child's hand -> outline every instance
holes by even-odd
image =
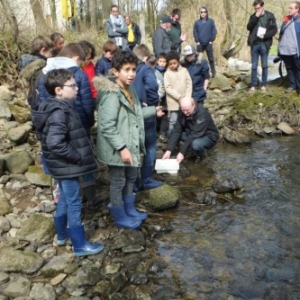
[[[165,114],[164,113],[162,109],[162,106],[157,106],[156,109],[156,113],[157,117],[161,117]]]
[[[133,166],[133,163],[131,153],[127,148],[124,148],[124,149],[120,151],[121,157],[123,162],[126,163],[131,164],[129,165]]]

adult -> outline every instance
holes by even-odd
[[[200,7],[200,18],[194,24],[193,29],[193,33],[194,39],[197,45],[197,51],[199,54],[199,60],[202,60],[203,52],[205,51],[207,55],[212,75],[212,77],[215,77],[216,73],[214,58],[213,49],[213,43],[215,39],[217,34],[217,30],[213,19],[208,17],[208,11],[206,7]]]
[[[125,21],[127,25],[128,31],[127,40],[129,49],[132,50],[135,46],[140,44],[141,42],[141,34],[139,26],[134,22],[132,21],[130,16],[128,15],[126,16],[125,17]]]
[[[172,10],[171,17],[172,21],[170,30],[167,32],[171,40],[171,42],[176,42],[180,37],[182,33],[182,30],[180,21],[181,17],[181,13],[180,9],[176,8]],[[180,53],[181,51],[181,43],[176,50]]]
[[[119,9],[117,5],[113,5],[111,6],[110,17],[107,19],[106,24],[106,29],[108,36],[109,39],[115,42],[120,49],[124,50],[128,50],[127,36],[128,30],[127,26],[124,19],[123,18],[119,13]]]
[[[296,90],[300,97],[300,33],[300,2],[296,1],[295,2],[291,2],[288,9],[289,13],[287,17],[285,18],[280,30],[280,38],[278,50],[281,58],[284,62],[287,70],[290,86],[285,92],[290,92]]]
[[[172,19],[168,16],[165,16],[161,18],[159,27],[154,32],[152,40],[154,52],[155,56],[157,56],[161,53],[167,53],[171,51],[172,50],[176,50],[186,38],[187,37],[185,33],[180,35],[180,36],[176,41],[172,42],[168,34],[168,30],[169,32],[171,28]]]
[[[277,32],[277,28],[275,16],[271,12],[264,10],[264,1],[260,0],[256,0],[252,3],[255,11],[250,17],[249,21],[247,25],[247,29],[249,32],[248,40],[248,44],[251,48],[251,61],[252,65],[251,74],[251,86],[250,91],[254,92],[258,84],[257,74],[257,70],[259,57],[261,57],[262,75],[261,89],[264,93],[266,91],[266,87],[268,75],[268,58],[269,50],[272,44],[273,37]]]
[[[195,102],[190,96],[185,96],[180,101],[180,112],[167,146],[167,151],[163,154],[163,159],[169,159],[173,150],[180,141],[184,141],[184,144],[181,146],[177,155],[177,160],[180,164],[185,157],[190,149],[194,150],[198,161],[205,151],[214,147],[218,140],[219,136],[218,130],[210,114],[202,104]]]

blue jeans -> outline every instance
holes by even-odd
[[[74,227],[81,226],[82,222],[81,221],[81,216],[82,200],[80,194],[80,183],[79,178],[71,178],[69,179],[58,179],[57,181],[59,185],[60,193],[59,199],[57,204],[55,216],[58,217],[67,214],[68,222],[68,227]]]
[[[262,43],[257,45],[253,45],[251,48],[251,61],[252,65],[251,78],[251,86],[256,88],[257,84],[257,71],[259,56],[261,57],[262,77],[262,86],[266,86],[268,74],[268,50],[265,44],[266,43]]]
[[[154,165],[154,163],[156,156],[157,139],[156,128],[156,122],[152,122],[150,123],[145,123],[145,143],[146,153],[143,160],[142,167],[149,167]]]
[[[216,143],[217,142],[213,142],[208,136],[204,136],[199,138],[194,139],[191,145],[191,149],[195,152],[197,156],[199,156],[203,154],[205,150],[207,150],[213,148]],[[187,134],[184,132],[181,137],[182,141],[185,141],[187,138]]]

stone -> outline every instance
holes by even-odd
[[[231,84],[230,86],[230,81],[227,77],[220,73],[217,73],[215,77],[212,80],[209,88],[212,90],[217,89],[219,89],[224,92],[224,91],[228,91],[232,89]]]
[[[4,172],[4,160],[2,159],[0,159],[0,178],[3,174]]]
[[[13,116],[14,120],[18,122],[23,124],[24,123],[31,120],[30,109],[15,105],[16,104],[8,104],[10,110]]]
[[[21,124],[15,121],[8,121],[10,122],[6,122],[5,125],[4,123],[2,127],[4,131],[8,131],[9,129],[18,127],[18,126]]]
[[[7,296],[16,298],[17,297],[24,296],[28,296],[29,295],[31,283],[27,278],[23,277],[20,277],[14,281],[9,282],[8,286],[4,289],[3,293]]]
[[[42,275],[46,277],[52,277],[64,272],[65,269],[70,265],[71,265],[74,260],[74,255],[69,253],[66,253],[59,256],[54,256],[41,270]]]
[[[20,152],[14,152],[7,154],[9,155],[4,156],[6,169],[11,173],[19,174],[23,174],[28,170],[29,166],[33,164],[34,160],[30,154],[26,151],[22,151]]]
[[[0,216],[0,230],[4,230],[2,231],[6,232],[10,230],[10,224],[7,218],[3,216]]]
[[[50,247],[41,252],[41,256],[45,261],[49,261],[54,257],[57,255],[57,248],[55,247]]]
[[[7,218],[9,222],[11,227],[16,228],[20,228],[21,226],[21,224],[19,220],[18,221],[18,216],[17,214],[9,213],[11,214],[7,214],[6,217]]]
[[[217,193],[232,193],[237,190],[241,189],[241,187],[238,181],[234,179],[226,179],[224,180],[215,180],[212,185],[212,189]]]
[[[53,200],[45,200],[41,201],[39,205],[37,206],[39,206],[39,210],[42,212],[49,213],[54,212],[56,210],[56,206]]]
[[[118,272],[121,268],[121,264],[117,263],[112,263],[108,265],[104,268],[104,274],[107,275],[112,275]]]
[[[7,273],[1,272],[0,273],[0,285],[2,285],[8,282],[9,280],[9,275]]]
[[[21,240],[29,241],[31,243],[37,246],[47,243],[51,243],[55,234],[55,231],[53,219],[41,215],[35,214],[33,214],[23,223],[21,228],[18,230],[17,237]]]
[[[120,235],[115,236],[114,240],[114,244],[110,247],[114,250],[117,249],[121,249],[125,247],[134,246],[143,246],[143,248],[146,244],[146,242],[143,234],[141,231],[133,230],[125,230],[121,232]]]
[[[2,216],[12,212],[12,207],[9,202],[9,200],[3,197],[1,197],[0,200],[0,216]]]
[[[32,130],[32,127],[28,124],[23,124],[25,125],[17,126],[19,127],[9,129],[7,133],[9,139],[17,144],[20,144],[26,142],[29,136],[29,134]]]
[[[12,115],[12,114],[7,103],[4,101],[0,99],[0,119],[4,119],[9,121],[11,119]]]
[[[14,249],[9,247],[4,248],[0,249],[0,263],[2,271],[7,272],[18,272],[28,274],[34,273],[40,269],[43,264],[43,259],[37,254],[33,252],[26,252]]]
[[[54,300],[56,299],[56,295],[52,285],[51,285],[47,283],[46,284],[40,283],[35,283],[32,288],[30,292],[30,297],[31,297],[36,300]]]
[[[67,276],[67,274],[61,273],[59,274],[53,278],[50,280],[52,281],[50,281],[53,286],[57,285],[64,281],[64,280]]]
[[[43,166],[39,164],[40,165],[35,165],[29,166],[28,170],[25,174],[26,178],[30,183],[35,185],[37,186],[41,186],[46,187],[51,186],[51,176],[44,173]]]
[[[228,127],[224,126],[223,135],[224,139],[231,143],[236,144],[246,144],[250,143],[250,141],[249,137],[242,133],[238,132],[234,130],[229,129]]]
[[[284,133],[288,135],[294,134],[295,133],[294,129],[289,126],[286,122],[282,122],[278,124],[277,127],[280,130]]]
[[[7,102],[12,101],[15,95],[15,93],[9,90],[9,87],[5,85],[1,85],[0,88],[0,100],[3,101]]]

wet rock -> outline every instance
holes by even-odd
[[[9,139],[17,144],[20,144],[26,142],[28,138],[29,134],[32,130],[32,126],[31,126],[28,124],[24,124],[20,126],[17,126],[19,127],[9,129],[7,133]]]
[[[0,273],[0,285],[2,285],[8,282],[9,280],[9,275],[7,273],[1,272]]]
[[[46,277],[52,277],[57,275],[60,273],[64,272],[65,268],[71,264],[74,260],[74,256],[73,254],[65,253],[66,254],[61,254],[63,255],[53,257],[41,270],[41,273]]]
[[[122,252],[127,253],[137,253],[142,252],[145,248],[143,246],[137,245],[133,245],[125,247],[122,248]]]
[[[9,231],[11,227],[10,228],[10,224],[7,218],[3,216],[0,216],[0,230],[1,230],[5,232]]]
[[[104,274],[107,275],[112,275],[118,272],[119,272],[119,271],[121,268],[121,264],[117,263],[113,263],[108,265],[104,268]]]
[[[54,300],[56,299],[56,295],[52,286],[49,284],[35,283],[37,284],[33,284],[33,286],[30,292],[30,297],[31,297],[36,300]]]
[[[297,278],[297,276],[295,270],[289,268],[281,269],[271,268],[266,271],[266,277],[268,281],[281,282],[291,282],[296,280]]]
[[[52,242],[55,232],[54,223],[52,218],[48,218],[41,215],[35,214],[33,214],[23,223],[17,234],[17,237],[21,240],[29,241],[30,242],[38,246],[39,245]]]
[[[269,126],[264,126],[262,130],[263,130],[263,132],[267,134],[271,134],[275,129],[275,127]]]
[[[278,124],[277,127],[280,130],[284,133],[288,135],[294,134],[295,133],[294,129],[289,126],[286,122],[282,122]]]
[[[179,175],[183,178],[186,178],[190,176],[191,174],[190,170],[185,166],[181,164],[180,167],[179,171]]]
[[[118,249],[122,249],[123,247],[136,246],[143,246],[143,248],[146,244],[146,242],[144,236],[142,232],[137,230],[123,230],[121,234],[116,236],[114,240],[114,244],[110,247],[114,250]]]
[[[12,208],[9,202],[10,201],[5,198],[1,197],[0,200],[0,216],[2,216],[12,212]]]
[[[197,194],[196,201],[200,204],[208,205],[212,205],[216,204],[216,195],[214,193],[204,192],[206,191],[202,192],[198,195]]]
[[[24,123],[31,120],[30,109],[15,105],[16,104],[8,104],[10,110],[13,116],[14,120],[20,123]]]
[[[22,273],[29,274],[33,273],[40,269],[43,263],[43,259],[37,254],[33,252],[25,252],[17,250],[10,248],[2,248],[4,249],[0,249],[0,263],[2,271],[9,272],[18,272]]]
[[[176,207],[178,203],[180,195],[178,189],[172,187],[166,184],[163,184],[163,185],[157,188],[149,190],[147,190],[137,193],[137,202],[139,202],[144,205],[152,209],[160,211]]]
[[[35,185],[38,186],[45,186],[47,187],[51,185],[51,176],[44,173],[44,171],[42,165],[34,165],[29,167],[27,172],[25,174],[26,178],[30,183]]]
[[[23,277],[19,277],[19,278],[13,281],[9,282],[8,286],[4,289],[3,293],[7,296],[16,298],[17,297],[24,296],[28,296],[29,295],[31,283],[27,278]]]
[[[42,250],[41,256],[45,261],[49,261],[50,260],[57,254],[57,250],[56,247],[50,247],[48,248],[43,251]]]
[[[217,73],[215,77],[212,80],[210,85],[210,89],[214,90],[215,89],[219,89],[224,92],[224,91],[228,91],[232,89],[231,85],[230,84],[230,80],[225,76],[221,73]]]
[[[28,169],[30,165],[31,165],[35,162],[34,161],[30,154],[26,151],[22,151],[18,152],[14,152],[10,153],[4,157],[6,169],[11,173],[16,173],[21,174],[25,173]]]
[[[241,187],[238,181],[234,179],[227,179],[225,180],[215,180],[212,185],[212,189],[217,193],[232,193],[237,190],[241,189]]]
[[[116,291],[120,291],[125,286],[128,281],[128,279],[125,274],[125,271],[122,271],[111,277],[110,282],[112,289],[112,290]]]
[[[52,281],[50,281],[53,286],[60,284],[67,276],[67,274],[62,273],[60,274],[59,274],[53,278],[50,280]]]
[[[246,144],[250,143],[250,141],[249,137],[242,133],[232,130],[227,127],[224,127],[223,133],[224,139],[231,143],[236,144]]]
[[[148,278],[145,274],[139,273],[134,273],[130,278],[130,282],[136,285],[144,284],[147,283],[148,279]]]

